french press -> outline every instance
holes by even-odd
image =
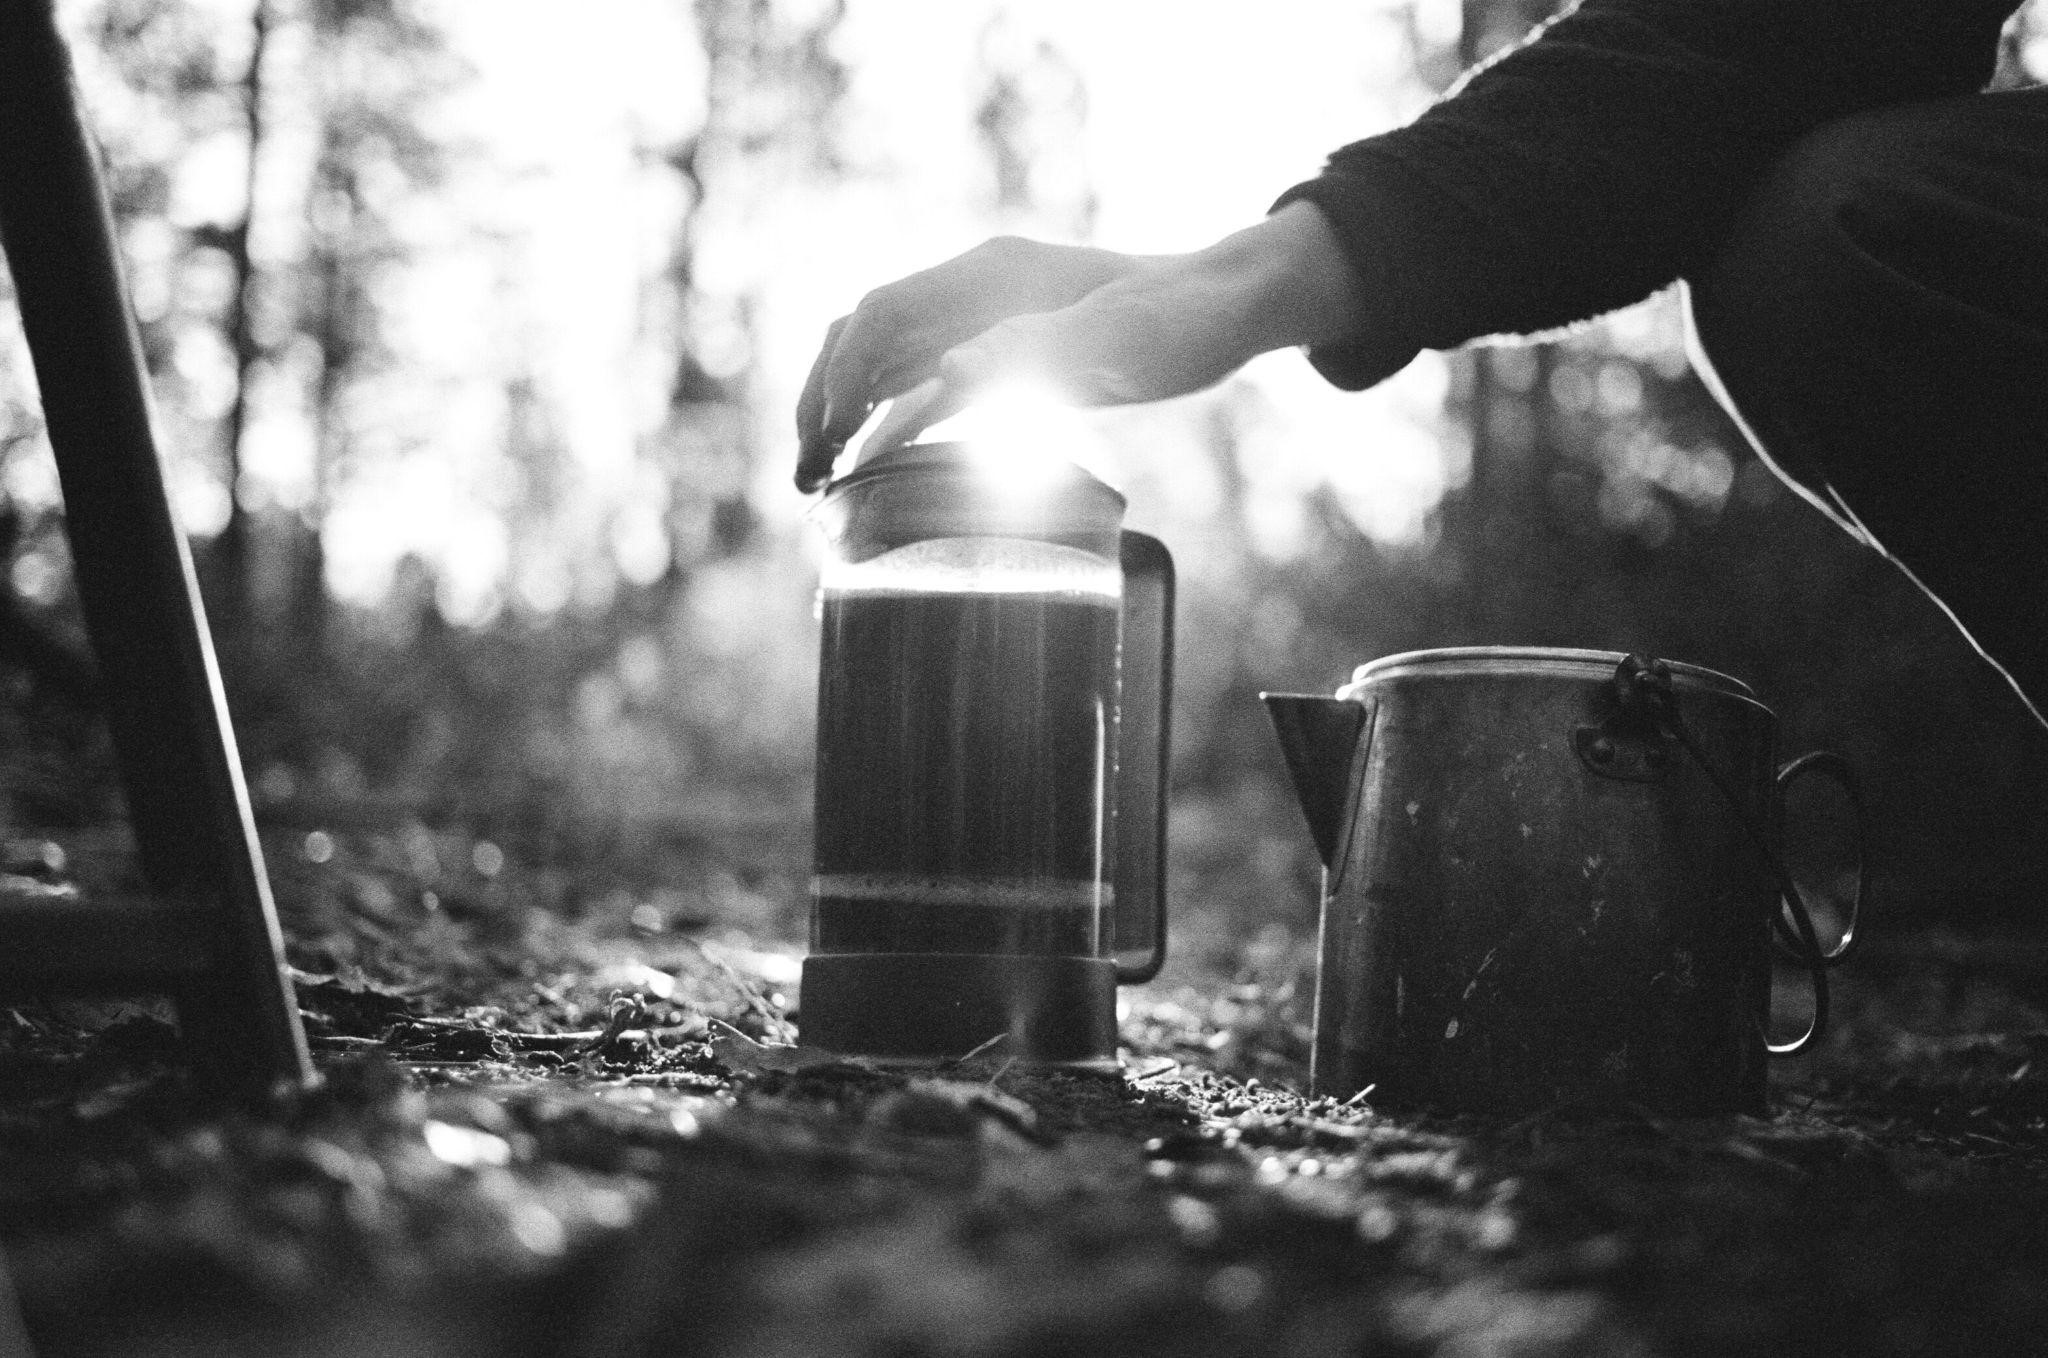
[[[1155,538],[1122,529],[1125,498],[1081,467],[1062,461],[1035,468],[991,465],[963,444],[918,444],[872,458],[828,487],[816,513],[828,540],[820,581],[820,661],[810,953],[802,969],[800,1028],[805,1045],[882,1060],[937,1060],[978,1051],[1064,1066],[1115,1068],[1115,986],[1155,975],[1164,953],[1164,823],[1174,584],[1171,556]]]

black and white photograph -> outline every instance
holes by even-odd
[[[2048,0],[0,0],[0,1358],[2048,1358]]]

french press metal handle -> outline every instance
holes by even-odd
[[[1124,577],[1123,648],[1119,710],[1116,861],[1114,875],[1114,908],[1108,942],[1120,984],[1150,980],[1163,966],[1166,948],[1166,874],[1167,788],[1174,639],[1175,570],[1169,552],[1157,538],[1125,529],[1120,536],[1120,562]],[[1133,663],[1135,657],[1156,657],[1156,663]]]

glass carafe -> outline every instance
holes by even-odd
[[[933,443],[874,458],[829,488],[818,512],[830,545],[820,579],[822,624],[811,950],[803,978],[801,1023],[805,1044],[877,1058],[944,1059],[984,1046],[1021,1059],[1074,1064],[1114,1063],[1114,985],[1156,971],[1163,945],[1163,798],[1172,585],[1171,561],[1156,540],[1122,530],[1123,497],[1079,467],[1060,462],[1028,476],[984,465],[960,446]]]

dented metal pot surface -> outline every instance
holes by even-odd
[[[1312,1081],[1315,1094],[1347,1097],[1367,1089],[1374,1105],[1520,1114],[1571,1102],[1630,1104],[1672,1114],[1759,1112],[1764,1109],[1770,937],[1784,879],[1773,865],[1785,783],[1810,771],[1836,777],[1856,796],[1846,768],[1831,755],[1776,768],[1774,715],[1743,683],[1709,670],[1594,651],[1465,647],[1392,656],[1364,666],[1336,698],[1266,695],[1326,870]],[[1786,928],[1824,993],[1825,956],[1801,913],[1799,929]],[[1632,686],[1630,665],[1651,680]]]

